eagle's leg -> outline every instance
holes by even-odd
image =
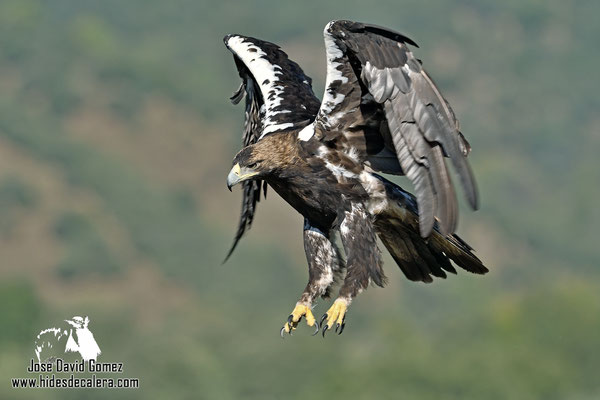
[[[349,211],[345,211],[344,219],[340,225],[341,238],[347,257],[347,273],[337,298],[331,307],[321,319],[323,337],[327,330],[334,327],[337,333],[341,334],[345,325],[345,316],[348,308],[354,297],[358,295],[362,290],[366,289],[371,281],[380,286],[384,285],[386,279],[383,272],[381,254],[377,246],[375,230],[370,216],[363,205],[359,203],[354,203]]]
[[[311,225],[309,221],[305,219],[304,228],[304,246],[309,268],[309,280],[300,298],[291,314],[281,330],[281,335],[288,333],[295,329],[304,316],[309,326],[315,326],[315,334],[319,331],[319,325],[311,310],[313,301],[319,296],[327,296],[330,288],[341,271],[343,264],[340,260],[339,252],[336,246],[329,238],[329,232],[325,232]]]

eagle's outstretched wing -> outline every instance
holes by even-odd
[[[247,146],[256,142],[266,135],[301,128],[311,123],[317,114],[320,103],[312,91],[311,80],[296,63],[289,59],[287,55],[275,44],[249,37],[237,35],[227,35],[224,39],[226,47],[232,52],[242,83],[230,100],[237,105],[245,95],[246,99],[245,120],[243,138],[243,145]],[[225,259],[225,262],[234,250],[238,242],[251,225],[257,203],[260,199],[261,185],[266,197],[266,183],[259,180],[243,181],[243,195],[241,215],[234,241]]]
[[[408,49],[407,44],[416,45],[412,40],[398,33],[377,26],[347,21],[331,21],[324,30],[327,59],[327,73],[325,95],[314,126],[314,134],[324,141],[337,140],[344,150],[358,153],[360,161],[377,171],[406,175],[414,185],[418,202],[420,232],[423,237],[429,237],[437,216],[440,230],[444,235],[455,231],[458,213],[455,192],[443,157],[450,158],[463,186],[468,202],[475,210],[478,206],[477,188],[467,158],[471,147],[460,132],[458,123],[452,110],[420,63]]]

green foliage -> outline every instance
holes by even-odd
[[[0,231],[6,234],[10,234],[24,211],[34,208],[38,201],[37,194],[33,188],[17,176],[4,176],[0,182]]]
[[[67,245],[67,254],[57,268],[58,274],[64,278],[71,278],[83,275],[96,274],[101,276],[113,274],[119,271],[122,267],[110,251],[103,239],[97,231],[92,223],[82,215],[74,213],[68,212],[60,216],[54,227],[54,231],[56,236]]]
[[[29,345],[33,340],[43,308],[31,284],[23,281],[12,281],[0,283],[0,304],[4,305],[0,309],[0,321],[2,321],[3,327],[0,331],[0,351],[6,351],[9,346],[18,345],[18,346]]]
[[[37,195],[34,189],[23,181],[17,176],[5,176],[0,182],[0,209],[4,211],[13,207],[24,208],[31,208],[35,206],[37,202]]]

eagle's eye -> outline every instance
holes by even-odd
[[[248,165],[247,164],[247,168],[251,168],[251,169],[257,166],[258,164],[258,162],[254,162],[252,163]]]

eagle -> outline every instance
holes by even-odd
[[[408,46],[418,47],[416,43],[402,34],[380,26],[344,20],[328,22],[324,30],[327,65],[324,96],[320,102],[313,92],[310,77],[274,43],[231,33],[224,38],[225,46],[231,51],[242,83],[230,100],[236,105],[245,97],[245,118],[242,148],[233,159],[233,166],[227,177],[228,189],[241,182],[243,190],[242,212],[233,244],[225,260],[229,258],[242,236],[251,226],[257,204],[269,186],[304,217],[303,236],[309,279],[298,301],[280,331],[282,337],[296,329],[303,317],[316,333],[335,329],[339,335],[344,331],[347,310],[354,298],[371,284],[383,287],[386,283],[378,237],[404,274],[411,281],[432,282],[433,277],[446,278],[447,272],[457,274],[453,264],[474,274],[484,274],[489,271],[474,254],[472,248],[455,233],[458,217],[457,199],[446,160],[452,165],[471,208],[478,209],[478,195],[474,176],[467,160],[471,147],[461,132],[458,121],[451,107]],[[311,311],[317,297],[327,298],[339,287],[336,299],[318,323]],[[381,175],[405,175],[414,186],[415,196]],[[343,254],[337,245],[341,241]]]

